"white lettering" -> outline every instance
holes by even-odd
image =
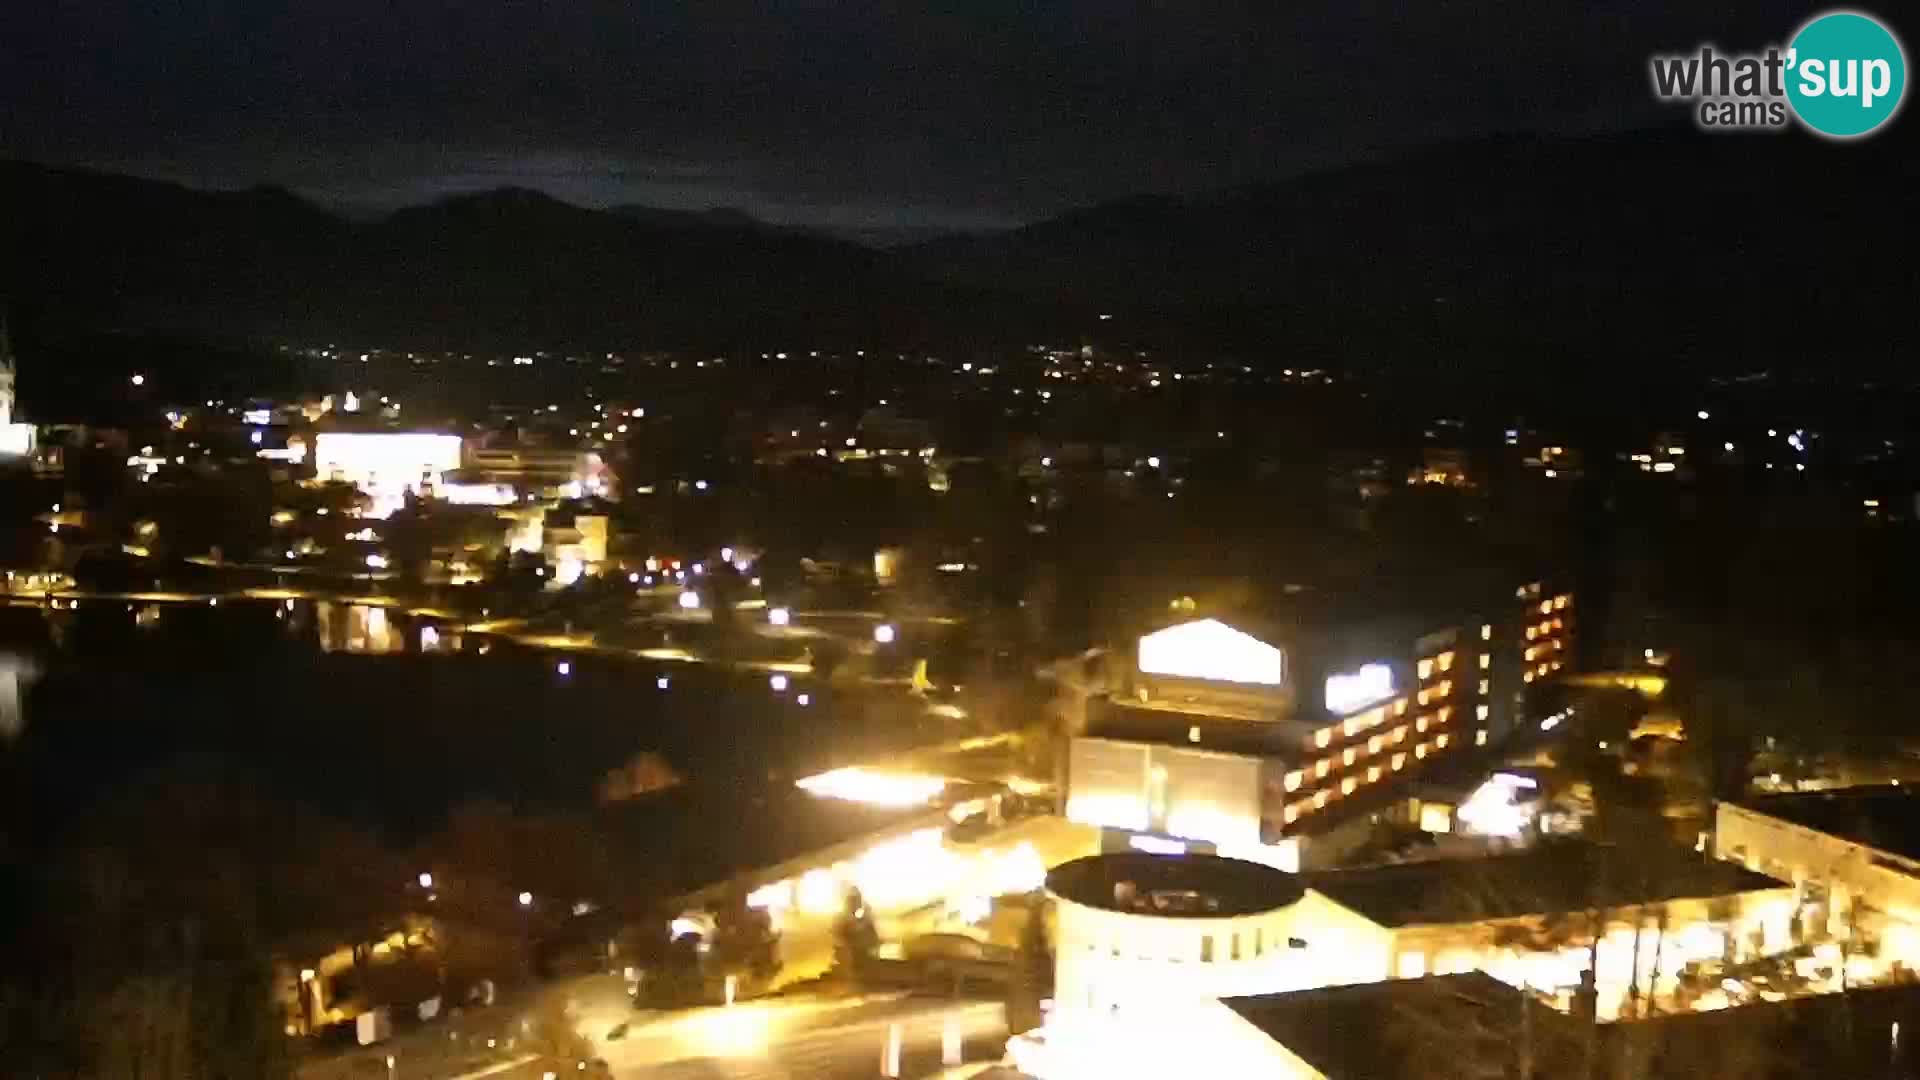
[[[1826,92],[1825,71],[1825,61],[1810,58],[1801,62],[1799,68],[1801,76],[1802,92],[1808,96],[1815,97],[1823,96]]]
[[[1885,97],[1891,90],[1891,75],[1889,62],[1883,59],[1874,59],[1866,62],[1865,75],[1863,82],[1862,108],[1870,108],[1875,97]]]

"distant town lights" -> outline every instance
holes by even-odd
[[[132,375],[130,381],[133,386],[140,387],[144,385],[146,380],[144,375],[136,373]]]
[[[1709,411],[1702,409],[1697,412],[1696,415],[1698,419],[1703,421],[1711,419]]]
[[[679,607],[686,610],[698,609],[701,605],[699,595],[690,589],[680,593],[678,601]]]

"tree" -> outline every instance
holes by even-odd
[[[879,938],[872,911],[857,888],[849,888],[841,913],[836,918],[833,928],[834,946],[834,969],[854,985],[859,985],[865,977],[867,967],[879,944]]]
[[[780,970],[779,937],[766,910],[747,907],[742,897],[736,897],[714,909],[715,933],[707,959],[709,970],[723,977],[731,975],[764,987],[776,978]]]
[[[1040,1002],[1051,996],[1054,976],[1054,957],[1047,923],[1048,911],[1042,894],[1034,894],[1028,907],[1028,916],[1020,937],[1006,1009],[1008,1031],[1018,1033],[1038,1027],[1044,1019]]]

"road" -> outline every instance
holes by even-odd
[[[960,1002],[917,997],[889,996],[848,1001],[818,1000],[770,1000],[666,1015],[645,1023],[633,1022],[624,1038],[615,1041],[597,1040],[597,1051],[618,1078],[637,1077],[682,1080],[864,1080],[883,1075],[882,1063],[892,1030],[898,1029],[900,1045],[898,1076],[923,1077],[941,1070],[943,1041],[957,1037],[964,1062],[994,1061],[1002,1057],[1006,1036],[1003,1007],[999,1002]]]

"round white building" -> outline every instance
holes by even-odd
[[[1257,863],[1205,855],[1160,856],[1134,851],[1084,857],[1050,870],[1045,884],[1057,907],[1055,1009],[1108,1011],[1151,1003],[1271,993],[1328,982],[1311,940],[1323,928],[1305,889],[1292,874]]]

